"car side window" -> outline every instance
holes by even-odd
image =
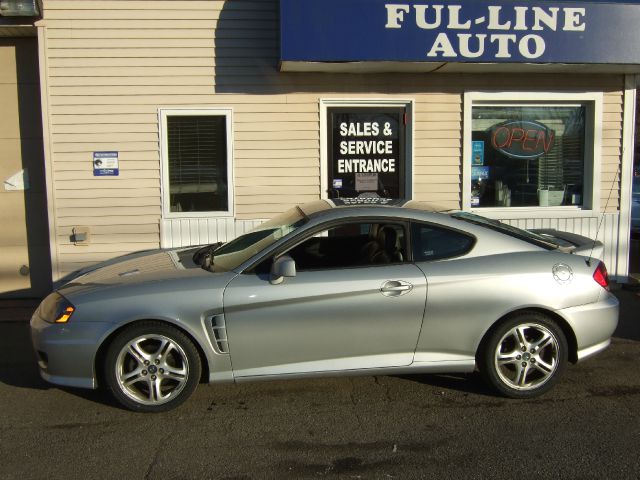
[[[414,261],[427,261],[457,257],[465,254],[470,251],[476,240],[471,236],[461,232],[428,224],[418,223],[412,223],[412,233],[413,253]]]
[[[318,232],[287,252],[295,260],[297,271],[356,267],[400,263],[406,261],[406,236],[404,226],[400,224],[367,222],[343,224]]]

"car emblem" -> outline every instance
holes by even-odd
[[[562,263],[554,265],[552,269],[553,277],[559,284],[564,285],[571,283],[573,276],[573,272],[570,266]]]

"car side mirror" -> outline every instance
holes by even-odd
[[[270,283],[275,285],[282,283],[285,277],[296,277],[296,265],[294,260],[288,255],[283,255],[275,260],[272,265],[270,275]]]

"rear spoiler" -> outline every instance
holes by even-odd
[[[587,237],[572,233],[550,229],[531,229],[530,231],[547,238],[551,241],[559,245],[559,249],[564,252],[587,256],[595,258],[602,259],[604,245],[600,241],[591,239]]]

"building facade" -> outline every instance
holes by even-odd
[[[46,194],[46,222],[51,271],[45,274],[56,280],[83,266],[137,250],[227,241],[293,205],[322,198],[379,196],[420,200],[471,211],[526,228],[556,228],[603,240],[605,247],[603,257],[611,273],[622,281],[628,273],[629,223],[635,123],[636,73],[640,71],[640,57],[611,37],[616,24],[624,36],[633,30],[626,24],[640,18],[640,6],[611,2],[526,2],[527,7],[506,0],[494,2],[462,0],[429,4],[419,2],[274,0],[146,0],[44,0],[41,19],[35,23],[43,134],[43,190]]]

